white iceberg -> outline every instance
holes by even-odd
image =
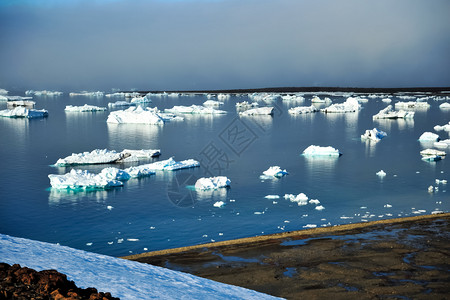
[[[314,96],[311,100],[312,103],[331,103],[332,101],[331,99],[326,97],[327,98],[321,99],[320,97],[316,96]]]
[[[309,106],[300,106],[291,108],[287,111],[291,114],[303,114],[316,112],[320,111],[313,105]]]
[[[278,199],[281,197],[278,195],[267,195],[263,198],[270,199]]]
[[[227,187],[230,185],[231,181],[225,176],[218,176],[216,177],[204,178],[200,178],[196,181],[195,185],[195,189],[200,190],[206,190],[222,188]]]
[[[208,100],[204,102],[203,105],[204,106],[219,106],[224,104],[224,102],[212,100]]]
[[[339,113],[356,112],[360,110],[361,108],[361,104],[359,103],[357,98],[350,97],[343,103],[337,104],[333,104],[325,108],[321,109],[322,112],[327,113]]]
[[[385,177],[387,175],[385,171],[381,170],[377,172],[376,175],[380,177]]]
[[[220,208],[225,206],[226,204],[226,203],[222,201],[218,201],[214,203],[213,206],[216,207]]]
[[[236,103],[236,108],[243,108],[256,107],[260,105],[256,102],[254,102],[250,103],[246,101],[244,101]]]
[[[193,105],[189,106],[175,106],[172,108],[163,110],[166,112],[177,114],[177,113],[182,114],[225,114],[226,112],[227,111],[219,110],[215,109],[211,107],[207,107],[196,105]]]
[[[441,140],[437,142],[434,142],[434,146],[438,148],[445,148],[450,147],[450,139],[444,139],[446,140]]]
[[[446,152],[444,151],[433,149],[427,148],[429,149],[427,149],[420,151],[420,154],[423,156],[434,156],[436,155],[441,156],[445,156],[446,154]]]
[[[136,104],[140,103],[138,104],[145,103],[150,103],[152,102],[151,99],[150,99],[145,96],[143,97],[133,97],[130,102],[132,104]]]
[[[217,95],[217,99],[221,100],[225,100],[230,98],[230,94],[225,94],[221,93]]]
[[[73,92],[69,93],[69,96],[79,96],[96,97],[103,97],[104,95],[104,93],[100,91],[94,92],[83,91],[81,92]]]
[[[419,137],[419,141],[439,141],[439,135],[436,134],[431,132],[425,132]]]
[[[442,159],[442,157],[438,155],[424,155],[426,156],[422,156],[422,160],[426,161],[435,162],[433,161],[438,161]]]
[[[285,170],[283,170],[278,166],[271,166],[270,168],[263,172],[264,175],[270,177],[283,177],[283,176],[288,174],[289,173]]]
[[[40,91],[28,90],[24,93],[27,95],[44,96],[59,96],[63,94],[63,92],[58,91],[54,91],[42,90]]]
[[[387,107],[379,111],[379,113],[373,116],[373,119],[388,119],[407,118],[413,118],[415,113],[415,112],[400,110],[396,111],[394,110],[393,109],[392,105],[388,105]]]
[[[239,114],[244,116],[257,115],[273,115],[273,112],[274,108],[272,107],[261,107],[259,108],[255,108],[244,111],[239,113]]]
[[[133,167],[126,168],[125,171],[129,173],[133,177],[139,177],[144,176],[151,173],[155,171],[172,171],[189,168],[199,167],[200,163],[194,159],[190,159],[176,162],[173,158],[169,158],[169,159],[156,162]]]
[[[43,109],[42,110],[30,109],[20,106],[19,106],[12,109],[0,110],[0,117],[21,118],[38,118],[47,117],[48,115],[48,111]]]
[[[335,156],[337,157],[341,155],[341,154],[338,149],[336,149],[330,146],[323,147],[321,146],[312,145],[308,147],[303,151],[303,155],[308,156]]]
[[[379,141],[383,138],[387,136],[387,133],[383,131],[376,129],[378,128],[374,128],[371,130],[366,130],[364,134],[362,136],[361,134],[361,139],[367,139],[375,141]]]
[[[111,112],[108,117],[107,123],[113,123],[120,124],[124,123],[135,124],[150,124],[154,125],[163,124],[164,120],[163,118],[156,109],[145,108],[145,109],[140,106],[135,107],[131,107],[125,110],[120,110]]]
[[[76,106],[68,105],[65,107],[65,111],[72,112],[89,112],[102,111],[106,111],[106,108],[92,105],[84,104],[86,105],[80,106]]]
[[[48,175],[52,188],[59,189],[104,189],[112,187],[122,186],[124,184],[119,180],[124,180],[129,179],[129,175],[120,170],[116,168],[105,168],[98,174],[94,174],[89,172],[85,170],[76,170],[74,169],[67,173],[63,175],[58,175],[52,174]]]
[[[151,149],[147,150],[130,150],[126,149],[119,153],[114,150],[100,149],[96,149],[90,152],[76,153],[66,157],[58,159],[54,166],[84,165],[89,164],[103,164],[124,162],[128,162],[137,161],[141,159],[145,159],[158,156],[160,155],[160,150],[155,150]]]
[[[439,108],[442,109],[450,109],[450,103],[449,103],[445,102],[447,103],[443,103],[439,105]]]
[[[434,130],[437,131],[445,131],[450,132],[450,121],[449,123],[441,126],[442,125],[438,125],[434,126]]]
[[[303,101],[306,99],[303,96],[299,95],[282,95],[281,97],[283,101],[287,101],[298,102]]]
[[[8,93],[8,91],[6,89],[0,88],[0,95],[7,95]]]
[[[382,102],[386,103],[390,103],[393,101],[389,98],[385,98],[381,100]]]
[[[109,103],[108,102],[108,107],[112,108],[121,107],[135,106],[136,104],[137,103],[133,103],[125,101],[115,101],[117,102]]]
[[[33,108],[36,102],[35,101],[27,100],[15,100],[11,101],[8,101],[7,103],[7,107],[9,108],[13,108],[19,106],[30,108]]]
[[[417,108],[429,108],[430,106],[431,105],[426,102],[411,101],[407,102],[399,102],[395,103],[395,107],[404,108],[408,108],[412,109]]]
[[[308,204],[308,200],[309,198],[303,193],[301,193],[297,195],[291,194],[286,194],[284,195],[284,199],[290,200],[290,201],[298,204],[298,206],[306,205]]]
[[[281,97],[279,96],[281,95],[269,93],[260,93],[254,92],[256,93],[250,94],[248,96],[249,98],[254,101],[258,101],[271,102],[276,100]]]

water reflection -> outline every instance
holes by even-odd
[[[252,123],[257,126],[262,130],[265,131],[271,129],[271,128],[273,124],[273,117],[270,115],[254,115],[244,116],[240,115],[241,119],[247,121],[248,123]]]
[[[4,118],[0,117],[0,121],[2,124],[3,130],[8,131],[6,132],[15,138],[12,141],[21,143],[17,146],[25,147],[25,142],[29,134],[30,126],[29,122],[37,121],[36,120],[32,120],[25,118]],[[3,131],[2,134],[6,134]]]
[[[130,148],[130,145],[136,145],[136,147],[143,149],[150,149],[157,148],[158,142],[158,136],[162,130],[162,126],[157,125],[135,124],[115,124],[107,123],[108,136],[109,140],[109,144],[111,149],[121,149]]]
[[[308,170],[311,174],[314,173],[326,173],[333,172],[335,168],[337,162],[339,158],[338,156],[303,156]]]
[[[397,125],[398,129],[401,130],[409,129],[414,128],[414,119],[412,118],[408,118],[406,119],[375,119],[374,122],[378,124],[384,129],[389,131],[392,130],[393,125]]]
[[[378,141],[376,141],[368,139],[364,139],[360,141],[365,144],[365,150],[366,157],[374,157],[375,155],[376,146],[378,143]]]
[[[219,188],[215,190],[196,190],[195,192],[199,201],[212,201],[210,200],[217,201],[223,201],[225,202],[227,196],[228,188]]]
[[[48,202],[50,206],[55,206],[69,204],[77,204],[83,200],[83,199],[88,198],[89,200],[93,199],[99,202],[105,202],[108,196],[108,190],[80,190],[58,189],[50,188],[50,194],[49,192]]]

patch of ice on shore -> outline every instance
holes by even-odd
[[[218,110],[211,107],[208,107],[196,105],[193,105],[189,106],[175,106],[172,108],[163,110],[166,112],[177,114],[226,114],[227,112],[222,110]]]
[[[260,115],[273,115],[273,112],[274,108],[272,107],[258,107],[260,108],[255,108],[244,111],[239,113],[239,114],[243,116]]]
[[[330,146],[323,147],[321,146],[312,145],[308,147],[303,151],[303,155],[308,156],[335,156],[337,157],[341,155],[341,154],[338,149],[336,149]]]
[[[376,128],[371,129],[373,130],[366,130],[364,134],[362,136],[361,134],[361,139],[368,139],[374,141],[379,141],[383,138],[387,136],[387,133]]]
[[[291,108],[287,111],[291,114],[304,114],[316,112],[320,111],[313,105],[309,106],[300,106]]]
[[[195,184],[195,189],[200,190],[206,190],[222,188],[227,187],[230,185],[231,181],[225,176],[216,176],[218,177],[200,178],[198,179]]]
[[[360,110],[361,109],[361,105],[358,100],[357,98],[349,97],[344,103],[334,104],[331,105],[325,108],[321,109],[321,112],[328,113],[341,113],[356,112]]]
[[[87,112],[102,111],[106,111],[106,108],[92,105],[85,104],[82,106],[76,106],[68,105],[65,107],[65,111],[70,112]]]
[[[48,111],[43,109],[42,110],[30,109],[20,106],[18,106],[12,109],[0,110],[0,117],[19,118],[40,118],[47,117],[48,115]]]

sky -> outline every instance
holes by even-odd
[[[193,90],[255,88],[297,86],[382,87],[450,86],[450,0],[339,0],[97,0],[93,1],[81,0],[58,1],[54,0],[2,0],[0,6],[0,87],[8,89],[53,89],[73,91],[84,90]]]

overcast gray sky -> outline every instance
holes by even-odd
[[[0,88],[51,89],[77,90],[84,89],[109,90],[113,88],[125,89],[174,90],[248,88],[294,86],[397,87],[432,86],[450,86],[450,0],[241,0],[98,0],[94,1],[72,0],[68,1],[42,0],[4,0],[0,6]]]

